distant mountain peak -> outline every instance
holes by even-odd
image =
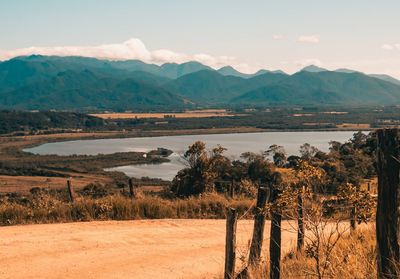
[[[313,72],[319,72],[330,71],[326,69],[315,65],[310,65],[305,67],[300,71]]]
[[[182,65],[196,65],[205,67],[209,67],[197,61],[188,61],[186,62],[179,64]]]
[[[244,78],[250,78],[268,73],[277,74],[287,74],[280,70],[272,71],[264,69],[261,69],[254,73],[250,74],[243,73],[237,70],[233,67],[229,65],[227,66],[225,66],[217,70],[220,74],[227,76],[234,76]]]
[[[178,78],[184,75],[203,70],[213,70],[208,66],[202,64],[202,63],[195,61],[189,61],[181,64],[173,63],[166,63],[160,66],[159,70],[159,74],[171,78]]]
[[[335,71],[335,72],[344,73],[360,73],[357,71],[345,68],[340,68],[336,70]]]
[[[226,76],[227,75],[242,77],[247,77],[247,74],[242,73],[236,70],[236,69],[229,65],[227,65],[217,70],[219,73]]]
[[[41,59],[45,57],[45,56],[37,54],[32,54],[34,55],[23,56],[19,56],[12,58],[15,59],[21,59],[30,60]]]
[[[261,69],[257,71],[254,75],[256,76],[257,75],[261,75],[266,73],[270,73],[270,71],[263,69]]]
[[[228,65],[226,66],[222,67],[217,71],[222,71],[227,70],[239,72],[232,67],[233,66]]]

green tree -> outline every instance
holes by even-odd
[[[264,154],[258,154],[250,152],[246,152],[248,153],[243,153],[241,157],[246,161],[247,169],[247,177],[255,183],[259,183],[263,184],[268,183],[271,179],[274,169],[274,164],[267,160]]]
[[[188,164],[188,168],[186,168],[178,172],[172,182],[171,190],[179,196],[184,196],[197,195],[207,191],[211,191],[213,188],[213,184],[215,173],[210,170],[210,160],[205,147],[205,143],[198,141],[193,144],[189,148],[184,154],[184,158]]]
[[[308,143],[303,143],[305,144],[301,145],[299,151],[301,155],[301,158],[305,160],[310,160],[318,151],[318,149],[316,147],[312,146]]]
[[[274,144],[269,147],[269,149],[264,153],[268,156],[272,156],[274,162],[277,167],[282,167],[286,164],[287,160],[286,153],[285,149],[281,146]]]

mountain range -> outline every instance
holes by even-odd
[[[167,63],[162,65],[148,64],[138,60],[112,61],[81,57],[33,56],[17,57],[0,63],[0,108],[7,109],[36,110],[80,110],[84,111],[107,110],[121,111],[126,110],[164,110],[203,106],[276,106],[313,105],[336,105],[340,106],[357,105],[400,105],[400,81],[387,75],[369,75],[346,69],[331,71],[315,66],[309,66],[292,75],[279,71],[261,70],[253,74],[244,74],[229,66],[216,70],[197,62],[189,62],[181,64]]]

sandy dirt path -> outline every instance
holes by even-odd
[[[78,223],[33,225],[5,227],[0,227],[0,278],[144,278],[217,278],[223,273],[225,230],[225,220],[147,220],[143,221],[113,221]],[[242,257],[247,249],[253,226],[252,221],[239,221],[238,226],[238,234],[237,239],[238,245],[237,256]],[[296,236],[292,223],[283,222],[284,229],[282,239],[283,249],[287,250],[295,245]],[[269,221],[266,225],[266,240],[269,238]],[[264,247],[264,251],[268,249],[268,241],[266,241]],[[237,265],[242,264],[238,258]]]

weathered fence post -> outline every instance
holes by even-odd
[[[67,187],[69,198],[71,203],[74,203],[75,197],[74,198],[75,194],[72,186],[72,184],[70,180],[67,180]]]
[[[297,199],[297,207],[298,219],[297,242],[297,251],[301,252],[304,248],[304,236],[305,232],[304,223],[304,214],[303,203],[304,187],[302,186],[299,192]]]
[[[352,231],[355,231],[357,226],[357,213],[355,205],[353,205],[351,206],[350,219],[350,227]]]
[[[137,196],[136,195],[134,187],[132,178],[130,178],[129,181],[129,197],[130,195],[131,199],[133,199]]]
[[[381,129],[377,131],[377,161],[378,183],[378,201],[376,219],[376,226],[378,258],[378,278],[400,278],[399,268],[400,248],[399,246],[400,234],[400,163],[399,134],[397,129]]]
[[[235,194],[234,187],[234,180],[232,180],[229,188],[229,196],[232,200],[233,199]]]
[[[280,279],[280,271],[281,249],[281,218],[282,220],[281,209],[273,207],[271,214],[271,221],[270,244],[270,273],[270,279]],[[271,202],[275,202],[278,196],[278,192],[277,189],[272,188],[271,198]]]
[[[266,203],[268,199],[269,193],[267,188],[263,187],[259,187],[258,191],[255,217],[254,218],[254,226],[252,240],[250,248],[249,259],[249,265],[255,265],[259,264],[261,253],[264,235],[265,219],[265,209]]]
[[[230,207],[227,212],[226,233],[225,259],[225,268],[224,279],[233,279],[235,270],[236,244],[236,234],[237,220],[237,216],[236,209]]]

